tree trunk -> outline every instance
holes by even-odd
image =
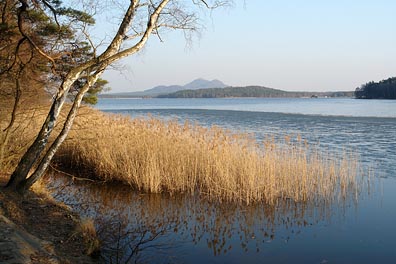
[[[29,172],[37,160],[40,156],[46,145],[49,137],[54,127],[57,117],[54,113],[59,106],[59,102],[54,101],[47,117],[38,135],[33,143],[29,148],[20,161],[17,167],[12,174],[10,179],[5,188],[11,188],[17,191],[21,182],[27,178]]]
[[[48,140],[54,128],[62,107],[64,103],[66,98],[67,92],[63,91],[68,91],[71,85],[74,81],[69,80],[69,81],[63,83],[62,88],[58,90],[57,96],[54,100],[52,104],[49,112],[45,120],[41,129],[36,138],[25,154],[23,156],[11,176],[9,181],[6,186],[7,188],[15,190],[19,192],[23,192],[24,190],[23,184],[21,185],[27,178],[29,173],[31,169],[38,160],[42,154],[48,142]]]
[[[91,84],[94,84],[102,73],[103,73],[104,69],[102,69],[97,71],[94,75],[90,77],[88,82],[81,88],[73,102],[72,106],[69,112],[62,129],[60,133],[50,147],[41,160],[40,163],[32,175],[28,178],[21,181],[18,187],[18,192],[23,192],[27,190],[39,179],[43,176],[51,161],[56,152],[60,146],[66,138],[71,128],[81,103],[84,96],[91,86]]]

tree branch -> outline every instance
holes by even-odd
[[[18,27],[20,32],[23,37],[27,39],[30,44],[35,48],[38,53],[50,61],[52,65],[52,69],[54,73],[55,71],[56,64],[55,61],[52,57],[48,55],[43,51],[40,48],[29,36],[25,33],[23,24],[24,22],[23,13],[24,15],[27,11],[28,5],[26,1],[27,0],[20,0],[18,1],[22,4],[21,5],[18,9]]]
[[[141,38],[136,44],[131,47],[124,50],[118,52],[106,58],[102,61],[99,63],[108,65],[120,59],[133,54],[141,50],[142,48],[145,44],[155,28],[160,14],[170,0],[163,0],[157,7],[151,15],[147,23],[147,27]]]
[[[46,0],[42,0],[43,4],[50,9],[53,14],[54,18],[55,21],[58,27],[59,29],[60,27],[60,25],[57,18],[57,12],[53,6],[49,4]]]

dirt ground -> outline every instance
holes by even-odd
[[[100,259],[86,255],[86,242],[78,228],[79,217],[65,207],[60,206],[46,197],[30,192],[24,197],[18,195],[3,188],[4,180],[0,180],[0,263],[101,263]]]

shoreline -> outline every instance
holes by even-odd
[[[0,182],[0,263],[80,263],[87,264],[100,262],[99,258],[94,258],[86,255],[87,248],[87,244],[82,233],[77,230],[80,223],[80,219],[78,215],[67,208],[58,204],[47,196],[30,191],[23,197],[16,194],[3,188],[4,182]]]

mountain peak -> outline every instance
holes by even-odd
[[[163,85],[157,86],[150,89],[144,91],[144,93],[149,94],[162,94],[175,92],[181,90],[194,90],[198,89],[219,88],[223,88],[228,86],[219,80],[215,79],[210,81],[202,78],[198,78],[182,86],[180,85],[171,85],[167,86]]]
[[[215,79],[210,81],[202,78],[198,78],[187,84],[183,86],[186,89],[197,89],[216,88],[223,88],[228,86],[219,80]]]

